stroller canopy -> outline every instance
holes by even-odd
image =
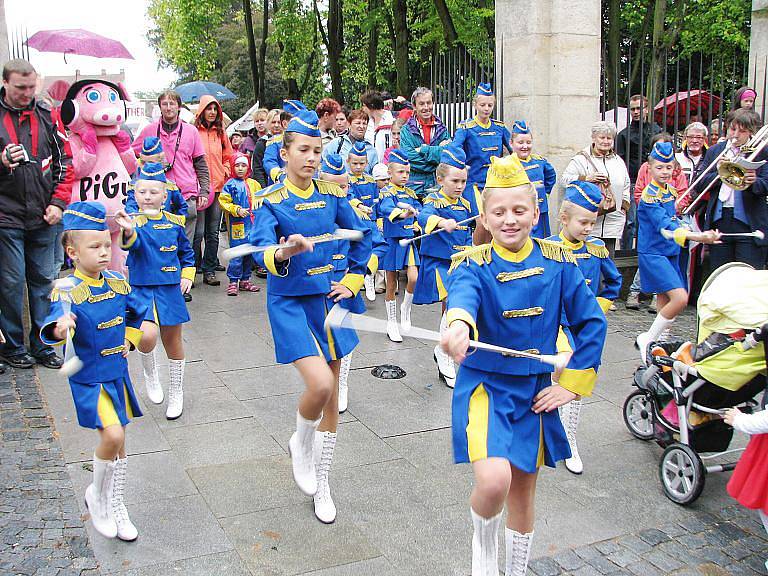
[[[768,271],[754,270],[751,266],[741,263],[731,263],[718,268],[708,279],[698,300],[699,340],[714,332],[730,334],[739,330],[755,330],[768,322]]]

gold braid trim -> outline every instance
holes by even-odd
[[[353,206],[353,209],[357,215],[360,219],[369,221],[371,220],[370,215],[364,212],[359,208],[360,204]]]
[[[544,257],[548,259],[560,262],[569,262],[575,264],[576,260],[571,250],[564,248],[560,243],[542,239],[536,238],[534,239],[539,246]]]
[[[486,263],[490,263],[492,258],[492,245],[490,243],[472,247],[452,255],[451,260],[451,264],[449,268],[449,273],[456,269],[460,265],[465,262],[469,266],[471,261],[472,261],[479,265]]]
[[[592,255],[599,258],[609,258],[609,252],[606,246],[588,241],[586,243],[585,241],[587,252]]]
[[[183,227],[185,224],[185,217],[177,215],[167,211],[163,211],[164,216],[171,222]]]
[[[268,187],[259,194],[254,197],[253,204],[254,209],[258,209],[262,206],[265,199],[267,199],[273,204],[279,203],[289,197],[289,192],[283,183],[278,183]]]
[[[409,196],[414,199],[418,199],[418,197],[416,193],[412,189],[405,187],[401,190],[403,191]]]
[[[147,216],[142,215],[141,215],[134,217],[134,225],[137,227],[142,227],[147,224],[148,220]]]
[[[424,204],[431,204],[437,208],[445,208],[450,205],[446,199],[435,195],[435,197],[431,194],[424,199]]]
[[[129,284],[125,279],[113,278],[107,278],[106,280],[111,290],[112,290],[116,293],[124,295],[131,293],[131,288]]]
[[[318,192],[325,195],[331,195],[342,198],[347,198],[347,193],[342,190],[339,185],[333,182],[326,181],[317,179],[315,182],[317,186]]]
[[[61,290],[57,288],[53,289],[50,299],[54,302],[61,300],[61,294],[68,294],[68,299],[74,304],[79,305],[88,299],[91,295],[89,286],[84,282],[80,282],[79,284],[70,290]]]

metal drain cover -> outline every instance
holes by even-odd
[[[398,366],[389,364],[384,364],[373,368],[371,372],[374,377],[385,379],[400,379],[406,377],[406,372]]]

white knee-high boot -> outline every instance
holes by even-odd
[[[337,511],[331,495],[329,483],[329,474],[332,462],[337,436],[336,432],[315,432],[314,441],[314,457],[317,479],[317,490],[313,498],[316,517],[325,524],[334,523]]]
[[[640,351],[643,362],[646,362],[647,349],[650,342],[657,340],[664,330],[670,327],[674,322],[674,318],[670,319],[665,317],[660,313],[658,313],[648,331],[642,333],[637,336],[636,343]]]
[[[112,514],[115,520],[117,528],[117,536],[120,540],[127,541],[135,541],[138,537],[138,531],[130,519],[124,501],[124,493],[127,480],[127,458],[118,458],[115,461],[115,468],[112,498]]]
[[[314,447],[315,433],[323,416],[314,421],[306,419],[297,411],[296,417],[297,429],[289,439],[289,453],[291,457],[293,477],[300,490],[307,496],[314,496],[317,491],[317,483],[316,468],[314,460]]]
[[[185,364],[185,360],[181,360],[169,359],[170,382],[168,392],[168,403],[165,417],[169,420],[174,420],[181,416],[183,409],[183,383]]]
[[[401,327],[403,332],[407,333],[411,328],[411,322],[410,313],[414,295],[406,290],[404,293],[404,297],[401,306]]]
[[[339,413],[343,413],[347,410],[348,404],[348,379],[351,366],[351,361],[353,352],[351,352],[342,358],[340,362],[339,376],[338,387],[339,385],[338,400],[338,409]]]
[[[472,544],[472,576],[498,576],[498,532],[502,521],[503,511],[491,518],[484,518],[471,509],[471,513],[474,529]]]
[[[564,405],[559,408],[560,417],[571,450],[572,456],[565,460],[565,465],[568,470],[574,474],[581,474],[583,471],[583,464],[579,454],[576,439],[576,431],[578,426],[582,404],[582,400],[578,399],[570,402]]]
[[[85,498],[86,506],[89,511],[94,529],[106,538],[114,538],[117,534],[117,526],[112,514],[111,503],[112,490],[115,468],[115,461],[99,459],[94,453],[93,460],[93,481],[86,489]]]
[[[437,344],[432,352],[439,371],[439,375],[449,388],[455,388],[456,371],[453,359],[447,354],[443,350],[439,343]],[[447,329],[447,314],[444,312],[441,317],[440,330],[441,336]]]
[[[148,353],[139,352],[140,357],[143,369],[145,384],[147,395],[150,401],[155,404],[161,404],[164,399],[164,394],[160,382],[156,359],[156,349]]]
[[[505,576],[524,576],[526,575],[531,549],[531,545],[534,532],[523,534],[509,528],[505,528],[506,557],[505,570]]]
[[[400,333],[397,321],[397,304],[396,300],[385,300],[387,316],[387,335],[391,341],[399,343],[403,341],[403,339]]]

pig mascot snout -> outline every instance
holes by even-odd
[[[120,126],[126,119],[126,106],[127,94],[122,85],[95,79],[86,79],[75,82],[69,89],[61,108],[61,119],[71,133],[69,139],[72,152],[75,181],[73,187],[71,201],[99,201],[105,206],[109,216],[124,206],[131,177],[137,168],[137,159],[132,149],[129,135]],[[120,230],[111,217],[108,222],[112,240],[112,254],[111,269],[124,272],[126,253],[120,249]]]

